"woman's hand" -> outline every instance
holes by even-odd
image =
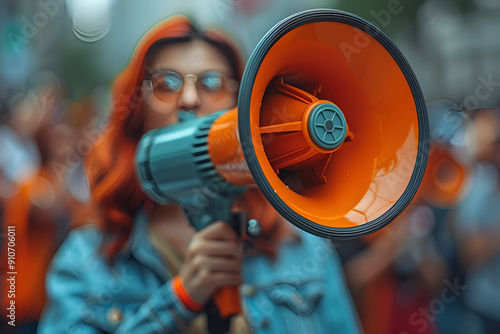
[[[205,304],[217,289],[225,286],[238,285],[242,282],[241,271],[242,254],[240,249],[238,237],[233,229],[226,223],[219,221],[208,226],[194,235],[190,242],[186,253],[186,257],[179,274],[186,290],[192,300],[200,304]]]

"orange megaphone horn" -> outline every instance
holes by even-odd
[[[430,151],[427,167],[421,186],[417,195],[433,206],[440,208],[450,208],[457,204],[464,194],[464,190],[469,176],[469,166],[455,158],[449,148],[444,145],[433,144]]]

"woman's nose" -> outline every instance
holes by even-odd
[[[198,90],[196,85],[195,80],[191,80],[191,78],[186,78],[183,84],[179,93],[180,94],[177,103],[177,108],[180,110],[194,110],[199,109],[200,105],[201,105],[201,101]]]

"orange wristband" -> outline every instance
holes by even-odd
[[[175,276],[172,280],[171,284],[173,289],[177,294],[180,299],[183,303],[190,311],[195,312],[199,312],[203,310],[204,309],[204,305],[198,303],[193,300],[186,291],[181,278],[180,276]]]

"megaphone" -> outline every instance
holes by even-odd
[[[198,230],[216,220],[230,221],[232,201],[248,186],[256,185],[279,214],[299,228],[315,235],[328,238],[352,238],[370,234],[390,223],[405,209],[415,195],[423,176],[427,159],[428,122],[425,102],[420,87],[406,59],[388,37],[370,23],[352,14],[336,10],[318,9],[297,13],[276,24],[262,39],[252,53],[245,69],[240,87],[237,108],[200,118],[189,119],[145,134],[139,143],[136,152],[137,172],[142,189],[157,203],[175,202],[183,207],[192,225]],[[229,288],[215,297],[215,302],[223,318],[238,313],[240,308],[237,290]]]
[[[434,207],[444,209],[448,209],[457,205],[465,194],[465,190],[469,179],[472,159],[465,143],[465,132],[470,123],[470,119],[467,112],[451,101],[443,100],[428,102],[427,107],[429,114],[429,120],[431,132],[431,141],[427,166],[421,185],[416,196]]]
[[[426,172],[424,175],[422,183],[418,193],[421,198],[431,205],[438,208],[450,208],[456,205],[464,194],[464,190],[469,178],[470,171],[468,166],[454,156],[449,148],[444,145],[435,144],[431,146]]]
[[[228,220],[231,202],[247,186],[256,185],[274,208],[287,220],[299,228],[315,235],[328,238],[353,238],[371,233],[387,225],[403,211],[415,194],[423,177],[427,159],[428,123],[425,101],[417,80],[408,62],[388,37],[372,24],[353,14],[331,9],[315,9],[294,14],[275,25],[262,39],[252,53],[245,69],[240,87],[237,108],[201,118],[192,119],[146,133],[139,143],[136,153],[137,170],[143,190],[158,203],[175,202],[184,206],[193,225],[199,229],[217,219]]]

